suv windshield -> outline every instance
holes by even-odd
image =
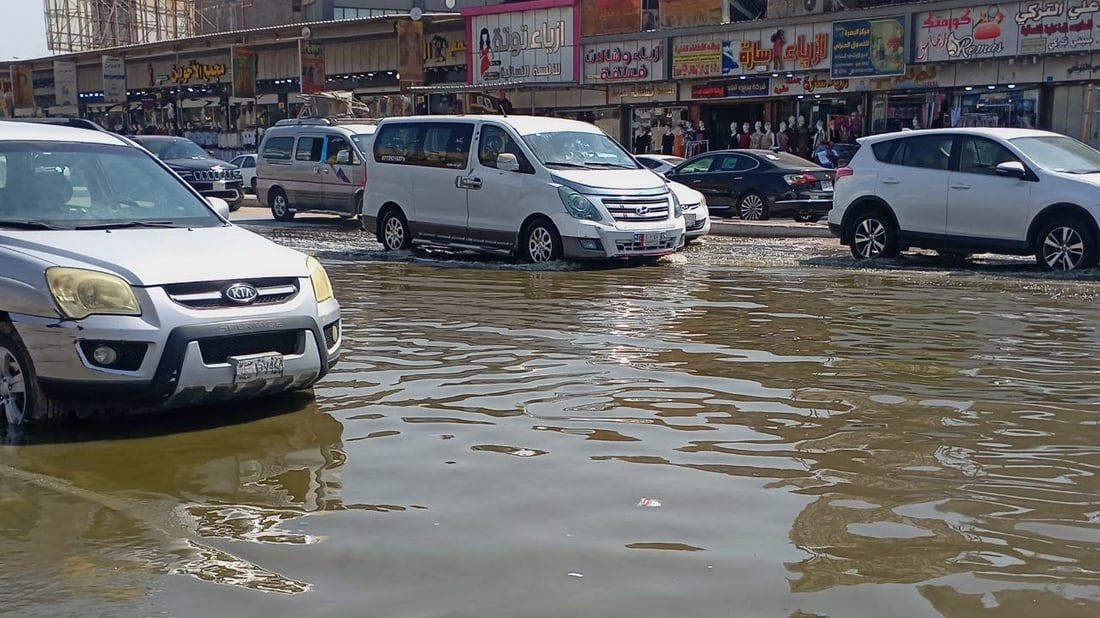
[[[187,139],[161,139],[138,140],[142,145],[162,160],[183,159],[207,159],[211,156],[202,148],[195,143]]]
[[[605,134],[580,131],[560,131],[522,135],[522,138],[542,163],[548,166],[641,169],[634,159],[616,142]]]
[[[78,229],[88,227],[133,227],[215,226],[224,224],[188,187],[142,151],[131,147],[53,142],[1,142],[0,147],[0,228],[47,229]]]
[[[1063,136],[1050,136],[1024,137],[1011,139],[1010,142],[1040,167],[1057,172],[1080,174],[1100,172],[1100,152],[1077,140]]]

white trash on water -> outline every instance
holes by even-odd
[[[662,506],[660,501],[656,499],[647,497],[642,497],[637,505],[638,507],[657,508]]]

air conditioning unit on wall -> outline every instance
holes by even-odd
[[[799,15],[805,15],[820,14],[825,12],[825,5],[827,0],[796,0],[794,14]]]

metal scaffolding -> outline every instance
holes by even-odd
[[[56,52],[77,52],[96,49],[157,42],[195,35],[204,30],[201,15],[196,9],[196,0],[43,0],[46,14],[48,48]]]

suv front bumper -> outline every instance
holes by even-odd
[[[128,330],[109,327],[112,317],[101,327],[88,323],[47,321],[34,318],[13,320],[32,356],[39,374],[39,381],[47,395],[58,400],[95,403],[104,406],[129,406],[164,409],[257,397],[307,388],[327,374],[339,358],[342,334],[338,309],[328,323],[303,315],[219,320],[178,326],[169,331],[166,338],[150,328]],[[144,358],[137,360],[141,367],[131,372],[93,367],[81,343],[95,341],[144,348]],[[239,381],[227,357],[277,351],[282,355],[283,368],[282,375]]]

